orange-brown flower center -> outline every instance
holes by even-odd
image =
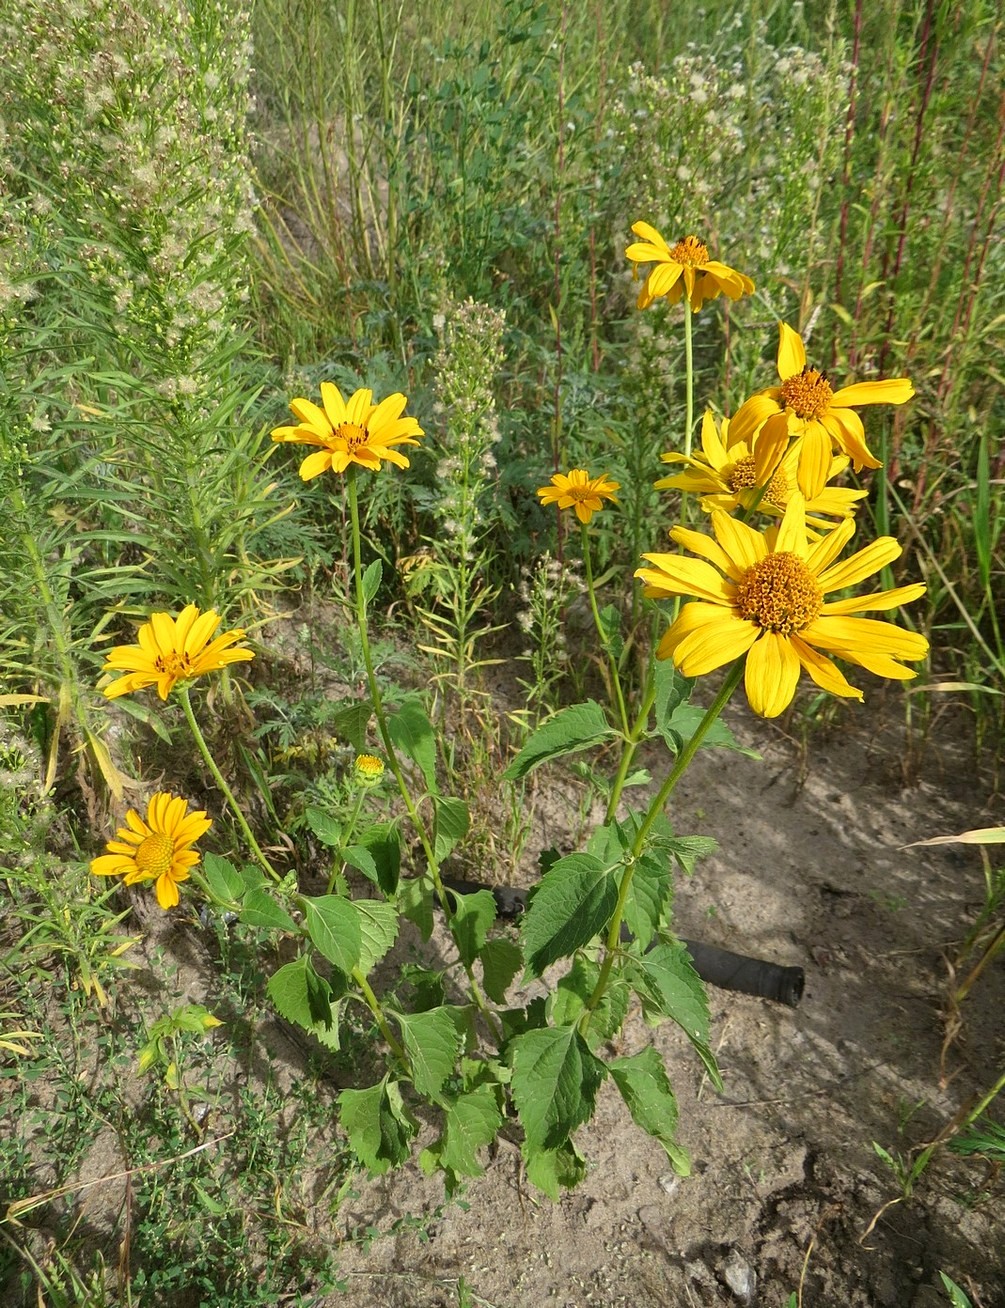
[[[750,454],[742,457],[735,462],[728,478],[730,489],[735,493],[756,487],[758,483],[756,477],[754,456]],[[768,501],[777,507],[784,508],[787,503],[789,492],[788,480],[781,469],[777,469],[764,492],[762,499]]]
[[[789,551],[771,554],[748,569],[737,587],[735,606],[741,617],[754,622],[762,628],[783,635],[790,635],[801,630],[814,621],[821,611],[824,596],[813,573],[802,559]]]
[[[793,410],[800,419],[818,418],[828,410],[833,398],[833,391],[824,374],[815,369],[805,366],[801,372],[785,380],[781,387],[781,395],[783,406]]]
[[[153,833],[142,842],[136,851],[135,860],[138,869],[143,875],[151,878],[160,876],[170,870],[175,851],[173,838],[161,833]]]
[[[183,651],[171,651],[159,654],[153,662],[160,673],[165,673],[177,680],[185,680],[195,675],[192,663],[188,655]]]
[[[689,235],[678,242],[670,249],[670,254],[673,261],[683,266],[698,268],[703,266],[709,261],[709,252],[707,246],[693,235]]]
[[[347,421],[340,424],[334,431],[335,437],[345,441],[348,451],[352,452],[361,447],[366,445],[368,440],[368,433],[366,428]]]

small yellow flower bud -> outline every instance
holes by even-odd
[[[357,784],[364,787],[372,787],[378,784],[382,778],[385,770],[385,766],[382,760],[374,755],[366,754],[361,754],[356,756],[353,767],[354,778]]]

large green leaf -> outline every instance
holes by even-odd
[[[698,705],[683,702],[672,713],[662,730],[662,734],[669,749],[676,754],[692,739],[704,717],[705,711]],[[713,723],[702,740],[702,748],[716,746],[729,749],[754,759],[760,759],[761,755],[756,750],[744,747],[736,740],[728,726],[719,718]]]
[[[555,714],[533,733],[503,774],[504,779],[515,780],[521,778],[546,761],[598,745],[616,735],[608,722],[602,706],[590,700],[582,704],[568,707]]]
[[[293,934],[299,934],[299,929],[290,915],[275,899],[269,891],[261,888],[249,891],[243,901],[239,917],[242,922],[254,926],[283,930]]]
[[[529,1146],[535,1149],[559,1149],[575,1130],[593,1115],[597,1091],[606,1073],[605,1065],[592,1052],[575,1027],[565,1026],[529,1031],[514,1038],[510,1045],[510,1059],[513,1070],[512,1094]]]
[[[656,851],[649,851],[636,860],[633,874],[624,908],[624,922],[643,950],[648,948],[660,926],[665,924],[664,919],[671,897],[672,882],[667,857]]]
[[[382,579],[382,564],[380,559],[375,559],[366,567],[362,579],[362,588],[365,605],[369,606],[377,595]]]
[[[437,862],[441,864],[458,843],[467,834],[470,824],[469,812],[466,803],[462,799],[434,796],[433,801],[435,819],[434,834],[434,851]]]
[[[346,703],[331,714],[329,721],[333,729],[348,740],[357,754],[366,752],[366,736],[368,724],[373,712],[372,705],[367,701]]]
[[[338,1097],[341,1125],[348,1135],[351,1149],[372,1174],[380,1175],[406,1161],[410,1152],[410,1144],[418,1129],[418,1124],[404,1105],[398,1084],[385,1077],[381,1083],[366,1090],[343,1090]]]
[[[268,981],[267,992],[271,1001],[280,1015],[309,1031],[328,1047],[337,1050],[339,1046],[338,1027],[339,1004],[333,1002],[335,995],[329,983],[317,974],[308,956],[304,955],[279,968]]]
[[[445,1006],[419,1013],[409,1014],[394,1013],[394,1018],[401,1030],[403,1042],[411,1063],[414,1087],[418,1093],[434,1101],[440,1101],[443,1084],[454,1072],[462,1043],[456,1010]]]
[[[342,828],[340,823],[325,811],[313,806],[308,806],[305,814],[308,826],[317,839],[328,848],[338,849],[341,843]]]
[[[211,890],[221,899],[233,902],[238,901],[246,890],[245,881],[238,869],[227,859],[212,853],[205,853],[202,862],[202,869]]]
[[[377,900],[358,899],[351,902],[358,916],[360,931],[360,955],[358,965],[363,974],[367,975],[377,962],[381,960],[392,947],[397,937],[398,927],[398,915],[393,905]]]
[[[690,1165],[686,1151],[675,1142],[676,1129],[678,1120],[678,1106],[661,1057],[656,1049],[650,1046],[636,1054],[613,1059],[607,1066],[636,1124],[661,1143],[676,1171],[682,1175],[689,1175]]]
[[[539,976],[548,965],[560,958],[567,957],[586,944],[606,926],[612,915],[618,899],[618,883],[606,864],[592,855],[581,853],[562,858],[550,868],[536,888],[521,927],[528,976]]]
[[[397,892],[396,901],[400,913],[418,928],[424,940],[428,940],[432,934],[433,924],[433,890],[431,881],[426,875],[402,880]]]
[[[479,955],[486,941],[488,932],[496,916],[496,902],[491,890],[483,889],[471,894],[463,894],[448,890],[454,909],[452,925],[453,933],[462,962],[469,967]]]
[[[476,1157],[479,1150],[495,1139],[503,1120],[492,1085],[484,1084],[460,1095],[446,1106],[443,1129],[440,1139],[423,1154],[419,1161],[425,1171],[430,1172],[438,1165],[459,1175],[478,1176],[485,1170]]]
[[[397,826],[393,823],[378,823],[369,827],[360,835],[355,843],[344,850],[344,860],[361,872],[387,895],[393,895],[398,888],[400,873],[400,838]]]
[[[388,717],[389,732],[397,749],[416,764],[421,770],[429,792],[433,794],[437,793],[436,770],[436,737],[422,702],[418,696],[408,695],[402,699],[396,711]]]
[[[360,916],[354,903],[338,895],[327,895],[304,899],[305,923],[311,940],[320,953],[344,973],[349,975],[360,962],[362,942]]]
[[[505,1003],[506,993],[523,962],[522,952],[517,944],[503,935],[485,942],[480,951],[484,989],[489,999],[498,1004]]]
[[[682,944],[661,943],[632,963],[632,980],[641,998],[646,1016],[668,1017],[678,1024],[691,1041],[717,1089],[722,1090],[721,1076],[709,1046],[710,1016],[705,988]]]
[[[526,1165],[527,1178],[556,1203],[559,1199],[561,1190],[574,1188],[586,1175],[586,1161],[571,1140],[555,1150],[540,1150],[532,1147],[525,1141],[522,1150]]]

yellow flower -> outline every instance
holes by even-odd
[[[589,523],[593,513],[602,510],[604,499],[617,503],[614,493],[619,489],[619,484],[608,479],[606,474],[591,479],[587,470],[573,468],[568,475],[557,473],[553,475],[550,485],[539,488],[536,493],[541,497],[542,505],[558,504],[559,509],[574,507],[577,517],[584,525]]]
[[[165,700],[176,684],[236,662],[251,660],[254,656],[252,650],[228,648],[246,635],[244,629],[233,629],[209,642],[222,619],[213,609],[201,614],[196,604],[188,604],[176,619],[167,613],[154,613],[138,632],[138,645],[114,647],[108,654],[104,669],[128,673],[103,688],[105,697],[114,698],[156,684],[161,700]]]
[[[322,408],[303,398],[291,400],[290,407],[300,421],[298,425],[277,427],[271,433],[273,440],[321,446],[321,450],[306,457],[300,467],[300,476],[305,482],[329,469],[342,474],[351,463],[378,472],[384,459],[403,469],[409,466],[409,459],[393,446],[419,444],[415,437],[425,434],[414,418],[400,416],[408,401],[402,393],[392,394],[378,404],[372,403],[373,391],[359,388],[346,403],[338,388],[332,382],[321,382]]]
[[[90,866],[91,874],[98,876],[123,875],[126,886],[153,880],[158,903],[165,911],[179,903],[178,883],[189,878],[191,868],[198,864],[200,856],[191,846],[211,827],[211,821],[203,811],[188,812],[187,801],[168,792],[157,792],[149,801],[145,822],[132,808],[126,814],[127,826],[119,829],[115,839],[106,843],[107,853],[94,859]]]
[[[353,763],[354,778],[359,785],[366,788],[372,787],[379,783],[385,771],[385,765],[379,757],[369,754],[358,754]]]
[[[644,554],[651,565],[634,573],[645,582],[645,594],[652,597],[693,596],[664,635],[656,656],[671,659],[685,676],[697,677],[746,655],[745,688],[752,710],[764,717],[777,717],[792,701],[802,668],[827,693],[862,700],[862,692],[851,686],[823,650],[878,675],[903,680],[917,675],[900,662],[925,659],[929,647],[924,637],[882,621],[851,616],[862,612],[889,610],[919,597],[926,587],[915,584],[860,597],[825,601],[825,594],[859,583],[901,555],[901,547],[893,537],[882,537],[839,564],[835,560],[854,532],[854,522],[848,518],[814,544],[806,538],[804,500],[797,491],[790,499],[780,524],[761,533],[719,510],[711,516],[714,537],[676,527],[670,537],[701,557],[695,560],[675,554]]]
[[[662,462],[685,465],[686,470],[654,482],[655,489],[675,489],[701,496],[701,509],[707,513],[720,509],[731,514],[739,509],[750,510],[755,506],[761,512],[781,518],[793,493],[797,490],[796,477],[799,454],[798,446],[792,445],[776,468],[758,502],[759,487],[754,456],[746,442],[734,440],[729,418],[723,418],[718,432],[712,413],[705,412],[701,432],[701,452],[691,456],[673,452],[661,455]],[[828,531],[836,524],[827,518],[849,518],[854,515],[856,503],[867,495],[867,491],[826,485],[820,494],[805,502],[807,527]],[[831,458],[828,482],[846,470],[850,461],[846,456]],[[821,513],[824,518],[810,516]]]
[[[821,492],[827,480],[833,445],[852,460],[857,473],[864,467],[876,468],[882,465],[866,446],[863,423],[852,406],[905,403],[916,393],[908,378],[861,382],[834,391],[823,373],[807,365],[804,343],[797,332],[781,322],[777,366],[781,385],[763,391],[746,400],[731,420],[734,439],[752,442],[762,479],[776,463],[791,436],[799,441],[798,482],[803,494],[810,499]]]
[[[636,263],[656,262],[656,266],[648,274],[638,298],[637,307],[644,310],[659,296],[666,296],[671,303],[677,303],[686,291],[693,312],[698,312],[705,301],[724,293],[733,301],[753,292],[754,284],[750,278],[720,262],[710,259],[707,246],[691,234],[670,247],[657,230],[648,223],[640,221],[632,225],[632,232],[644,239],[640,242],[631,244],[625,252],[627,258]]]

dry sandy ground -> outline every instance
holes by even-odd
[[[505,1144],[458,1204],[444,1204],[441,1184],[412,1168],[366,1184],[340,1214],[347,1291],[324,1300],[325,1308],[423,1308],[458,1305],[662,1308],[666,1305],[785,1305],[802,1282],[802,1304],[823,1308],[934,1308],[949,1301],[937,1274],[944,1269],[981,1308],[1005,1306],[1005,1241],[1000,1182],[989,1181],[986,1165],[939,1151],[911,1200],[875,1214],[900,1191],[871,1144],[902,1152],[932,1139],[971,1096],[994,1083],[1005,1055],[1005,975],[999,963],[969,1000],[963,1037],[948,1053],[948,1084],[939,1084],[947,953],[962,939],[983,898],[980,858],[961,846],[903,849],[908,842],[1005,821],[1001,799],[986,800],[961,718],[938,721],[919,764],[905,756],[901,702],[891,697],[883,732],[882,691],[874,691],[869,709],[842,710],[839,727],[812,736],[801,751],[777,729],[729,715],[736,733],[763,752],[762,762],[720,750],[704,751],[676,794],[673,818],[677,830],[715,835],[722,848],[678,888],[676,928],[684,936],[806,969],[806,995],[796,1010],[712,988],[713,1040],[726,1091],[717,1096],[683,1039],[631,1016],[621,1041],[627,1053],[654,1039],[666,1057],[681,1104],[681,1137],[695,1161],[690,1178],[675,1178],[662,1151],[633,1125],[616,1092],[602,1094],[597,1117],[576,1139],[592,1166],[584,1183],[555,1206],[524,1182],[516,1147]],[[363,1245],[358,1235],[376,1227],[387,1234]],[[421,1234],[407,1217],[426,1214]]]

